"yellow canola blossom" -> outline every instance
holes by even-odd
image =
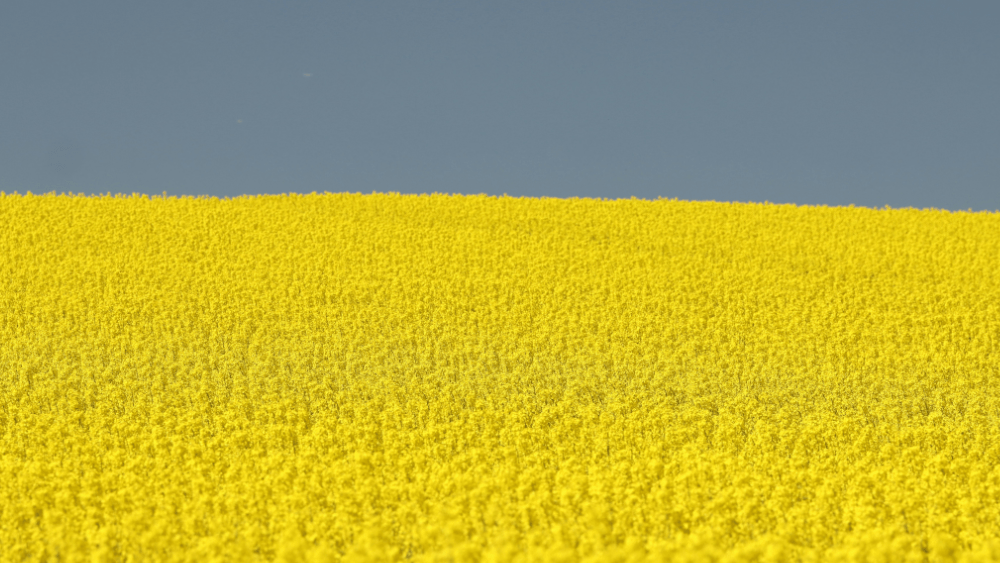
[[[181,562],[544,561],[549,562],[1000,561],[1000,213],[702,202],[380,194],[309,194],[235,199],[30,195],[0,196],[0,562]]]

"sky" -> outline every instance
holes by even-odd
[[[503,2],[176,0],[170,2],[6,0],[0,4],[0,190],[7,192],[215,196],[297,193],[507,194],[516,197],[660,198],[811,205],[1000,211],[1000,2],[853,1],[681,2],[507,1]]]

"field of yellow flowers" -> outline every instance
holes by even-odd
[[[545,561],[549,562],[1000,561],[1000,213],[702,202],[380,194],[290,194],[229,199],[29,194],[0,196],[0,561],[177,562]]]

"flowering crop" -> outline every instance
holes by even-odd
[[[237,199],[30,195],[0,196],[0,561],[632,561],[1000,561],[1000,214],[711,202],[333,194],[244,197]]]

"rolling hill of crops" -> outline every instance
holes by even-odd
[[[1000,213],[703,202],[330,193],[233,198],[97,197],[28,194],[0,196],[0,561],[234,561],[619,561],[1000,561]]]

